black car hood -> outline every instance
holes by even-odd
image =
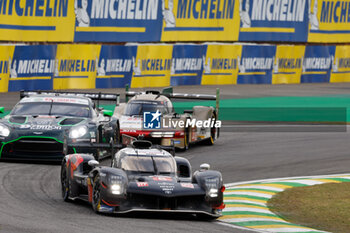
[[[169,197],[174,196],[182,196],[201,195],[205,195],[205,191],[198,184],[192,183],[182,183],[178,182],[177,178],[168,176],[147,176],[140,179],[129,182],[128,187],[128,193],[135,193],[148,195],[165,196]]]

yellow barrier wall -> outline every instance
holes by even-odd
[[[58,45],[57,48],[56,63],[56,67],[54,75],[53,89],[66,89],[77,88],[84,89],[95,88],[96,71],[101,45],[74,45],[66,44],[64,45]]]
[[[0,92],[7,92],[8,90],[9,78],[10,74],[11,58],[13,55],[15,46],[0,46]]]

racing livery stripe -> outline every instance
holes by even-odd
[[[318,230],[303,226],[291,223],[286,221],[268,209],[267,204],[268,200],[278,193],[283,191],[288,188],[308,186],[327,183],[333,183],[350,182],[350,174],[339,174],[337,175],[302,177],[297,177],[274,179],[226,184],[226,189],[224,193],[224,202],[226,206],[223,210],[223,216],[219,218],[220,222],[241,227],[245,227],[257,232],[276,232],[285,233],[283,232],[300,233],[306,232],[313,233],[320,233],[325,231]]]

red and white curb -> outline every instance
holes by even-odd
[[[298,187],[309,186],[318,184],[331,183],[350,182],[350,174],[337,174],[335,175],[309,176],[301,177],[276,178],[272,179],[259,180],[226,184],[225,183],[226,189],[224,193],[224,201],[226,205],[225,209],[223,209],[223,216],[218,219],[220,224],[228,225],[228,226],[239,229],[250,230],[253,232],[257,232],[304,233],[324,233],[325,231],[318,230],[288,222],[283,219],[268,208],[267,203],[274,195],[289,188]]]

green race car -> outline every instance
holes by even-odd
[[[0,120],[0,159],[50,160],[54,160],[61,161],[64,156],[63,147],[64,141],[77,144],[82,143],[107,143],[111,140],[119,141],[119,131],[117,119],[112,116],[113,112],[101,109],[94,101],[114,101],[117,105],[119,102],[119,94],[113,94],[89,93],[39,92],[21,92],[21,99],[7,116]],[[103,155],[103,151],[81,151],[93,153],[97,160]],[[80,152],[73,148],[68,148],[74,152]]]

